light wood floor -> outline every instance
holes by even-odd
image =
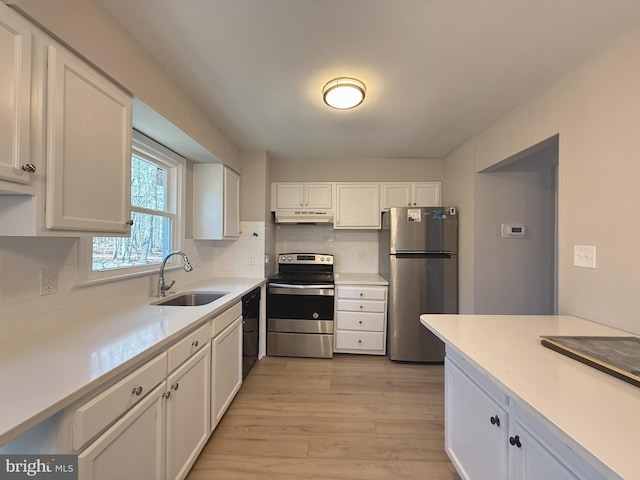
[[[229,409],[208,442],[186,480],[257,480],[398,480],[402,479],[429,480],[450,480],[459,478],[444,452],[444,430],[443,367],[439,365],[421,365],[390,362],[386,357],[337,354],[332,360],[273,357],[267,357],[257,362]]]

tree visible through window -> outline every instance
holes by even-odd
[[[92,271],[98,271],[137,267],[161,263],[163,256],[171,250],[173,223],[175,216],[170,200],[170,195],[172,190],[171,167],[154,156],[146,155],[139,145],[132,156],[131,183],[132,226],[130,237],[93,237]]]

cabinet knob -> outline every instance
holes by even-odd
[[[361,326],[363,324],[362,320],[359,320],[359,322],[358,322]]]
[[[25,164],[20,167],[21,169],[22,170],[29,173],[33,173],[36,171],[36,167],[35,165],[31,163],[26,163],[28,164]]]
[[[196,348],[197,348],[199,344],[198,340],[196,340],[192,342],[192,346]]]
[[[362,309],[365,307],[362,305],[361,304],[359,308]]]
[[[490,417],[490,423],[498,427],[500,426],[500,420],[498,416],[499,415],[495,415],[495,416]]]
[[[516,446],[517,448],[521,448],[522,444],[521,445],[520,439],[518,435],[517,434],[514,438],[513,436],[509,438],[509,442],[512,446]]]
[[[142,386],[138,386],[133,388],[132,393],[133,394],[137,396],[139,396],[142,392],[143,388]]]
[[[362,297],[364,296],[363,292],[360,292],[359,296]]]
[[[175,382],[175,383],[171,385],[171,389],[177,391],[179,387],[179,382]]]
[[[172,392],[168,391],[162,394],[163,399],[164,398],[169,399],[171,395],[171,393]]]
[[[129,220],[126,222],[125,223],[126,225],[133,226],[134,222],[131,218],[130,220]]]
[[[361,344],[362,342],[361,338],[360,340],[359,338],[358,343]]]

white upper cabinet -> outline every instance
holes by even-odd
[[[422,207],[435,206],[440,206],[441,202],[441,182],[418,182],[414,183],[406,182],[391,182],[382,184],[382,208],[386,210],[392,207],[418,206]]]
[[[194,164],[193,169],[193,239],[210,239],[214,240],[236,238],[240,236],[239,206],[240,177],[236,172],[221,164]]]
[[[34,165],[30,157],[31,73],[32,51],[32,34],[28,24],[19,20],[4,4],[0,4],[0,63],[2,67],[0,71],[0,190],[13,191],[15,187],[10,184],[30,184],[33,171],[41,166]]]
[[[332,205],[332,183],[292,183],[286,182],[276,184],[275,193],[276,198],[275,205],[275,209],[298,209],[302,208],[309,209],[329,209]]]
[[[47,166],[46,185],[47,199],[46,220],[47,228],[54,229],[120,233],[129,232],[130,208],[131,123],[131,97],[114,84],[71,53],[56,45],[48,45],[47,92]]]
[[[336,207],[334,228],[339,229],[379,229],[381,225],[380,198],[380,184],[376,183],[366,183],[355,182],[351,183],[335,183]]]

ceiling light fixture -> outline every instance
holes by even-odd
[[[336,109],[351,109],[361,104],[365,97],[365,85],[360,81],[356,79],[344,77],[339,77],[328,82],[323,89],[323,101],[329,106]]]

